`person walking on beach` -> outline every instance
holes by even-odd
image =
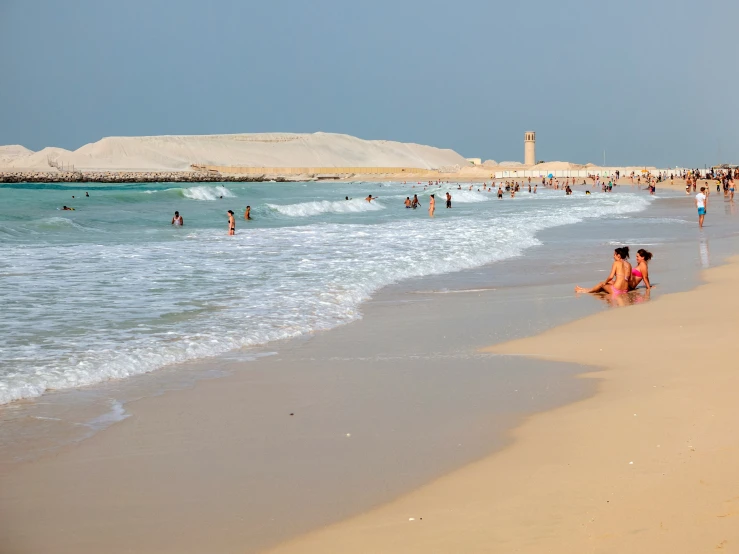
[[[227,235],[231,236],[235,235],[235,222],[234,213],[232,210],[228,210],[229,231]]]
[[[452,198],[452,197],[448,191],[446,194],[446,208],[451,208],[452,206],[451,202]]]
[[[629,284],[629,280],[632,275],[632,266],[627,260],[629,256],[629,246],[615,248],[613,256],[613,262],[610,274],[608,278],[594,287],[588,289],[578,286],[575,287],[575,292],[582,293],[596,293],[605,292],[617,296],[628,292]]]
[[[434,217],[435,207],[435,195],[431,193],[429,201],[429,214],[432,219]]]
[[[705,187],[701,187],[699,193],[695,197],[695,204],[697,208],[698,212],[698,216],[699,228],[703,227],[707,206],[707,197],[705,193]]]
[[[250,217],[250,206],[247,206],[244,214],[244,218],[245,220],[249,220],[253,219]]]
[[[175,211],[174,216],[171,221],[171,225],[176,226],[182,226],[184,225],[184,221],[182,216],[180,215],[178,211]]]

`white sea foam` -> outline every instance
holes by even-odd
[[[488,201],[497,197],[494,192],[477,192],[477,190],[455,190],[453,189],[448,191],[452,197],[452,206],[455,203],[472,203]],[[437,201],[445,202],[446,198],[445,196],[446,190],[441,190],[437,195]]]
[[[368,202],[363,198],[356,198],[351,200],[331,201],[314,201],[296,204],[285,205],[267,204],[267,207],[285,216],[292,217],[305,217],[314,216],[326,213],[332,213],[337,214],[376,211],[384,209],[384,206],[377,201]]]
[[[203,200],[210,201],[219,199],[222,195],[225,198],[233,198],[237,196],[224,186],[217,186],[213,187],[205,186],[195,186],[189,188],[181,189],[184,197],[197,200]]]
[[[101,240],[97,234],[88,243],[65,236],[53,243],[54,234],[27,244],[12,238],[0,243],[0,306],[0,403],[43,394],[45,390],[75,387],[149,372],[170,364],[206,357],[340,325],[360,317],[359,305],[382,286],[409,278],[462,270],[521,255],[527,248],[538,244],[537,231],[593,218],[642,210],[652,201],[641,195],[601,195],[591,199],[542,194],[530,201],[481,204],[460,216],[453,210],[445,210],[435,219],[397,207],[393,210],[359,199],[348,201],[322,201],[266,205],[286,217],[322,216],[298,225],[238,227],[236,237],[227,237],[220,226],[179,233],[160,223],[160,213],[169,208],[164,197],[152,212],[152,223],[134,230],[128,222]],[[383,220],[362,225],[351,219],[351,213],[383,209]],[[188,225],[211,212],[188,213]],[[192,187],[199,190],[216,191],[216,187]],[[214,210],[204,202],[201,210]]]

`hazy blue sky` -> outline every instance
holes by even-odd
[[[739,160],[739,3],[735,0],[590,0],[556,1],[312,0],[225,1],[158,0],[0,0],[0,144],[20,143],[34,150],[50,145],[74,149],[109,135],[193,134],[278,131],[346,133],[369,139],[392,139],[452,148],[466,156],[500,160],[523,160],[523,131],[536,130],[538,159],[601,162],[606,148],[608,164],[699,165]]]

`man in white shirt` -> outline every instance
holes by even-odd
[[[699,221],[699,228],[703,227],[704,220],[706,212],[707,204],[707,197],[705,193],[705,187],[701,187],[700,191],[695,197],[695,203],[698,211]]]

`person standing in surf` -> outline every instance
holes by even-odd
[[[701,187],[699,193],[695,197],[695,204],[697,208],[698,214],[698,218],[699,228],[703,227],[706,212],[707,204],[707,197],[705,193],[706,190],[705,187]]]
[[[435,207],[435,195],[431,193],[429,203],[429,214],[432,219],[434,217]]]
[[[182,216],[180,215],[178,211],[175,211],[174,216],[172,220],[171,225],[178,226],[182,226],[184,225],[184,221]]]
[[[235,222],[234,213],[232,210],[228,210],[229,230],[228,235],[231,236],[235,235]]]
[[[251,220],[250,211],[251,210],[250,206],[251,205],[247,206],[244,215],[244,219],[247,220]]]
[[[448,191],[446,194],[446,208],[450,208],[452,207],[451,203],[452,197],[450,193]]]

